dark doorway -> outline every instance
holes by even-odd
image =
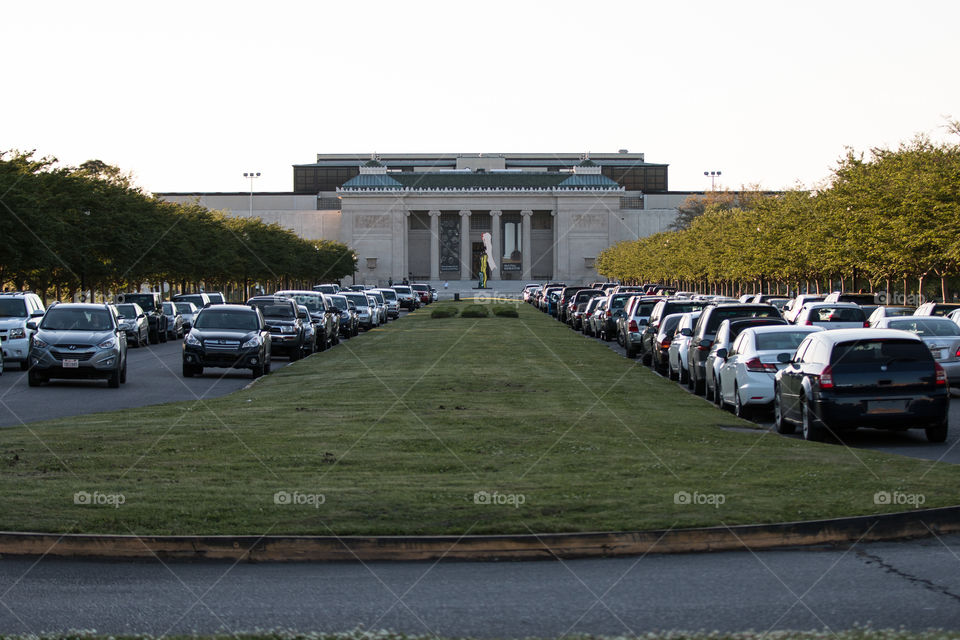
[[[471,274],[470,279],[479,279],[481,257],[485,254],[485,248],[483,242],[472,242],[472,249]]]

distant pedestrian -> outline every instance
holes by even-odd
[[[448,281],[445,281],[443,286],[446,291],[449,287],[449,285]]]
[[[388,277],[388,287],[392,287],[393,285],[393,281],[391,276],[389,279]]]

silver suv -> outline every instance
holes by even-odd
[[[29,365],[28,357],[30,338],[33,332],[26,326],[29,320],[44,316],[44,305],[37,294],[22,291],[0,293],[0,341],[4,362],[19,362],[21,370],[27,370]]]
[[[126,332],[120,327],[115,308],[108,304],[85,304],[65,303],[52,305],[47,311],[39,325],[34,320],[27,323],[28,328],[36,331],[30,342],[28,381],[29,386],[37,386],[53,378],[105,378],[112,389],[126,382],[127,354]]]

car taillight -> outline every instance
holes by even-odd
[[[958,347],[957,351],[955,355],[957,356],[955,357],[960,357],[960,347]]]
[[[612,316],[612,314],[610,310],[606,310],[605,314],[607,318],[613,317]]]
[[[866,328],[870,328],[871,325],[870,324],[868,321],[864,321],[863,323],[863,327]]]
[[[806,326],[813,326],[813,322],[811,320],[807,320],[805,323]]]
[[[819,385],[820,389],[832,389],[834,386],[832,375],[832,371],[831,366],[827,365],[820,374],[819,379]]]
[[[935,362],[936,382],[936,386],[947,386],[947,377],[946,373],[944,369],[940,364]],[[960,350],[957,351],[960,352]]]
[[[699,344],[697,345],[697,349],[701,351],[709,351],[712,345],[712,341],[705,341],[708,344]]]
[[[629,323],[628,330],[635,333],[639,331],[639,329],[636,321],[632,319]]]
[[[776,373],[777,369],[776,365],[772,363],[764,363],[758,358],[756,357],[749,360],[745,363],[746,370],[749,372],[767,372]]]
[[[665,349],[669,349],[669,348],[671,344],[672,340],[668,338],[669,339],[664,339],[661,343],[661,348]]]

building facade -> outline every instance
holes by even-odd
[[[346,154],[320,154],[312,165],[294,165],[294,192],[286,193],[157,194],[166,200],[184,202],[197,199],[202,205],[238,216],[254,215],[268,222],[277,222],[306,238],[338,240],[356,250],[358,270],[351,279],[359,283],[384,284],[390,280],[476,281],[483,247],[479,237],[484,231],[492,234],[496,265],[491,282],[507,280],[586,282],[597,279],[595,260],[600,251],[614,243],[666,230],[676,217],[676,208],[690,193],[668,191],[667,165],[646,163],[642,154],[623,151],[611,154],[430,154],[385,154],[375,157]]]

